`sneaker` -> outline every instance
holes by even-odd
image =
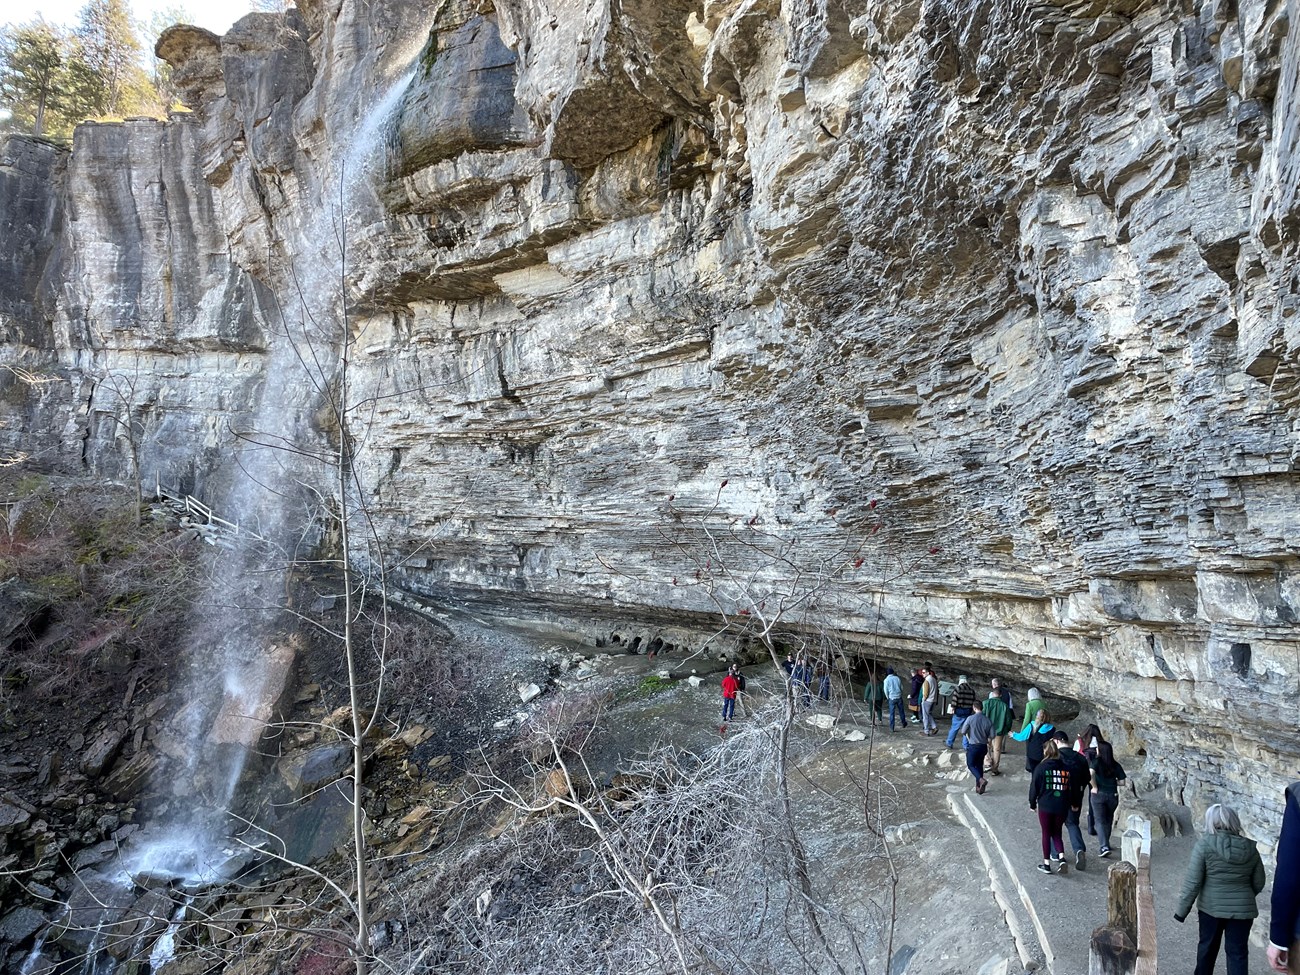
[[[1104,858],[1108,858],[1111,854],[1111,848],[1107,847],[1103,847],[1099,852],[1099,857]]]
[[[1068,862],[1062,857],[1059,862],[1057,874],[1064,875],[1068,873]]]
[[[1086,870],[1086,850],[1081,850],[1076,852],[1075,859],[1075,865],[1080,870]]]
[[[987,779],[981,778],[977,781],[976,790],[978,794],[983,794],[986,789]]]
[[[1040,863],[1037,867],[1038,871],[1044,874],[1052,875],[1052,869],[1048,864],[1044,863]]]

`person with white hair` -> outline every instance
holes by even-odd
[[[1035,716],[1044,706],[1039,689],[1032,687],[1027,690],[1024,718],[1020,732],[1022,734],[1033,725]]]
[[[1227,975],[1248,975],[1248,935],[1259,912],[1255,901],[1265,885],[1265,870],[1255,842],[1241,835],[1242,827],[1237,813],[1230,806],[1215,804],[1206,809],[1204,834],[1193,849],[1175,919],[1183,923],[1195,902],[1198,906],[1199,940],[1194,975],[1213,975],[1221,943],[1226,942]]]

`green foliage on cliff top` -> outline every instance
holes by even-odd
[[[19,132],[66,142],[77,124],[85,120],[115,120],[138,115],[162,116],[176,99],[166,64],[148,58],[125,0],[90,0],[81,12],[79,24],[70,32],[39,17],[28,22],[0,28],[0,131]],[[148,28],[152,34],[165,26],[157,16]],[[174,23],[180,12],[167,11],[162,17]],[[152,73],[145,68],[153,60]]]

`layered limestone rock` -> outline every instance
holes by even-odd
[[[286,383],[285,321],[313,320],[312,341],[329,347],[350,309],[356,438],[364,493],[400,582],[408,591],[596,636],[704,642],[720,618],[846,639],[857,651],[1006,676],[1092,702],[1159,760],[1150,772],[1192,805],[1235,797],[1267,836],[1300,745],[1296,439],[1300,38],[1298,5],[1239,0],[1008,3],[972,0],[451,1],[362,5],[249,16],[224,37],[176,27],[159,42],[195,115],[81,129],[71,156],[11,139],[0,190],[17,241],[3,262],[5,361],[59,378],[36,390],[6,376],[4,447],[122,477],[134,470],[216,491],[225,481],[222,454],[269,384]]]

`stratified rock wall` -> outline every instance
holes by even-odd
[[[68,464],[217,488],[240,413],[251,415],[290,319],[354,335],[355,436],[366,495],[401,583],[412,592],[599,633],[711,631],[719,617],[844,638],[865,652],[1012,677],[1094,702],[1154,757],[1171,793],[1197,805],[1236,795],[1266,832],[1300,745],[1297,404],[1300,201],[1300,4],[1264,2],[897,0],[487,0],[357,6],[250,15],[224,37],[175,27],[159,43],[196,115],[184,120],[82,128],[70,159],[12,139],[0,197],[25,229],[2,268],[5,359],[42,365],[61,382],[6,401],[5,447],[21,440]],[[122,409],[145,400],[134,465]]]

